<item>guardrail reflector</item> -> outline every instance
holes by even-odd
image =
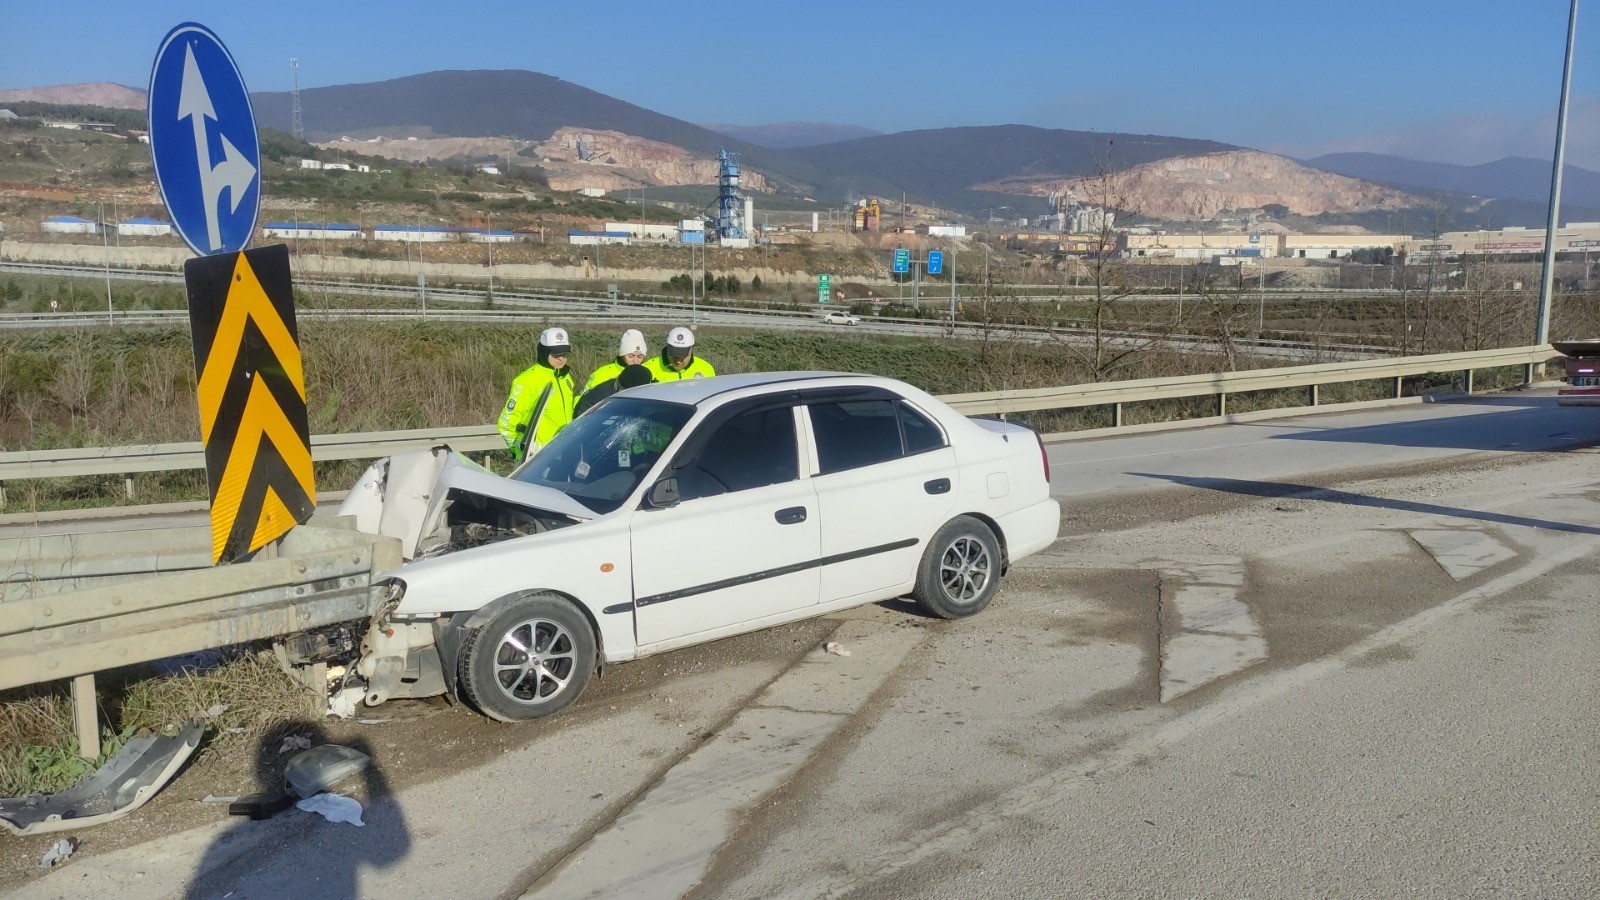
[[[297,340],[291,275],[287,247],[277,245],[234,253],[217,254],[188,260],[184,269],[196,363],[201,431],[209,485],[214,564],[239,560],[307,520],[316,507],[302,360]]]

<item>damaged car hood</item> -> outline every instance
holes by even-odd
[[[355,517],[357,531],[395,537],[401,540],[404,558],[415,558],[419,544],[438,527],[447,501],[453,493],[466,493],[560,515],[579,521],[595,518],[599,514],[567,495],[552,488],[520,482],[494,474],[460,454],[441,446],[430,450],[399,454],[379,461],[368,468],[340,505],[339,514]]]

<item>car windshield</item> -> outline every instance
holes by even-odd
[[[640,483],[694,412],[693,406],[617,396],[609,398],[573,421],[510,476],[520,482],[554,488],[601,515],[616,510]]]

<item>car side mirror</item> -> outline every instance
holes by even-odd
[[[662,509],[675,507],[679,503],[680,495],[678,481],[675,476],[669,476],[661,479],[652,486],[646,497],[647,504],[652,508]]]

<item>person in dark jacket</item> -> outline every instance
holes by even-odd
[[[574,417],[582,414],[604,399],[619,391],[651,383],[654,379],[653,374],[642,364],[630,364],[623,367],[614,378],[592,385],[578,398],[574,410]]]

